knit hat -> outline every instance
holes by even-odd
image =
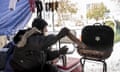
[[[46,21],[40,18],[35,18],[32,23],[32,27],[35,27],[40,30],[43,31],[44,27],[46,27],[48,24]]]
[[[23,34],[24,36],[24,33],[28,30],[19,30],[19,31],[15,36],[13,39],[14,43],[16,44],[21,40],[22,36]]]

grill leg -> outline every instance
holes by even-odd
[[[81,58],[80,61],[82,68],[82,70],[80,71],[84,72],[85,60],[87,58]],[[107,72],[107,65],[105,61],[105,60],[101,61],[98,62],[101,62],[103,63],[103,72]],[[96,60],[95,59],[95,61],[96,61]],[[98,61],[98,60],[97,59],[97,61]]]
[[[82,70],[80,71],[84,72],[85,60],[84,58],[81,58],[80,61],[82,68]]]
[[[103,61],[103,72],[107,72],[107,65],[105,61]]]

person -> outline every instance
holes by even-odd
[[[56,35],[51,34],[46,36],[47,28],[48,23],[44,20],[38,17],[39,18],[35,18],[32,24],[32,29],[27,31],[22,37],[22,39],[18,42],[16,46],[19,48],[16,48],[16,52],[14,52],[14,54],[13,58],[14,58],[11,62],[11,66],[13,67],[14,71],[15,72],[56,72],[60,71],[53,65],[54,64],[48,63],[61,55],[66,54],[68,49],[69,48],[62,47],[64,48],[60,48],[60,50],[52,51],[51,51],[49,47],[54,44],[59,40],[65,36],[67,36],[72,40],[77,43],[79,47],[85,47],[85,45],[80,42],[75,36],[71,34],[69,29],[65,28],[62,28],[58,34]],[[34,60],[37,59],[43,63],[39,65],[34,67],[31,69],[25,69],[16,63],[18,61],[19,63],[19,61],[23,63],[24,64],[26,63],[23,60],[27,59],[24,54],[24,51],[21,50],[25,49],[28,49],[37,50],[35,53],[37,53],[37,51],[41,51],[45,52],[44,53],[44,55],[43,56],[39,56],[39,58],[35,57],[37,58],[33,57],[35,58],[31,58],[28,59],[33,60],[34,59],[33,63],[32,61],[31,64],[34,63],[34,64],[38,62],[34,62],[36,61]],[[22,61],[20,59],[22,58],[20,58],[22,55],[23,59]],[[28,57],[29,54],[26,54],[27,56]],[[34,53],[35,52],[32,52],[33,55]],[[41,55],[39,54],[38,54],[36,55]],[[30,54],[31,55],[31,51]]]
[[[44,50],[47,55],[47,61],[49,61],[55,59],[57,56],[58,58],[60,54],[65,54],[67,52],[67,48],[62,48],[58,51],[50,51],[48,48],[48,47],[57,41],[57,37],[54,37],[54,35],[45,36],[45,34],[43,34],[47,31],[46,26],[47,28],[47,24],[44,20],[40,20],[40,18],[37,18],[37,20],[36,18],[32,24],[33,29],[35,26],[39,31],[40,29],[41,33],[37,32],[35,34],[31,34],[30,38],[29,36],[27,42],[25,46],[21,48],[21,49],[25,48],[23,49],[29,48],[30,49],[35,48],[39,50],[40,52],[40,50]],[[49,70],[47,71],[53,72],[57,72],[57,69],[53,66],[50,64],[48,64],[46,63],[44,68],[48,68]],[[15,63],[12,62],[12,66],[15,72],[20,72],[18,69],[21,69],[21,67],[17,65],[18,68],[14,67],[17,66],[13,64]],[[34,68],[36,69],[28,70],[27,71],[30,71],[28,72],[32,71],[30,72],[35,71],[41,71],[39,69],[41,68]],[[17,55],[19,52],[18,50],[18,52],[14,52],[14,56],[13,57]],[[20,48],[19,43],[19,42],[15,45]],[[50,41],[53,39],[55,41]],[[44,69],[42,70],[46,70],[48,69]],[[43,72],[48,72],[46,71],[45,71]],[[32,33],[30,32],[29,32],[28,33]],[[22,44],[24,43],[23,41]],[[28,35],[30,34],[26,34]],[[22,70],[21,72],[22,72],[23,72]],[[38,24],[39,23],[41,24]],[[25,71],[24,72],[25,72],[26,70]]]
[[[11,41],[3,47],[5,48],[9,48],[7,54],[6,63],[5,67],[4,72],[14,72],[10,64],[10,62],[12,58],[14,50],[14,49],[16,45],[20,40],[22,36],[27,30],[19,30],[19,31],[15,36],[12,41]]]
[[[35,4],[37,9],[37,17],[43,18],[42,17],[42,9],[43,11],[42,1],[40,0],[35,0]]]

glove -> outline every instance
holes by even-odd
[[[62,46],[64,47],[60,48],[59,53],[63,55],[67,53],[68,49],[67,46]]]
[[[68,34],[70,30],[67,28],[62,28],[58,35],[57,35],[59,39],[67,35],[68,35]]]

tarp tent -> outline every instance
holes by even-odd
[[[24,28],[24,27],[27,23],[31,17],[32,13],[31,14],[29,0],[20,0],[16,3],[16,7],[15,10],[11,11],[9,8],[9,4],[10,0],[0,0],[0,35],[8,35],[15,34],[13,33],[20,29]]]

